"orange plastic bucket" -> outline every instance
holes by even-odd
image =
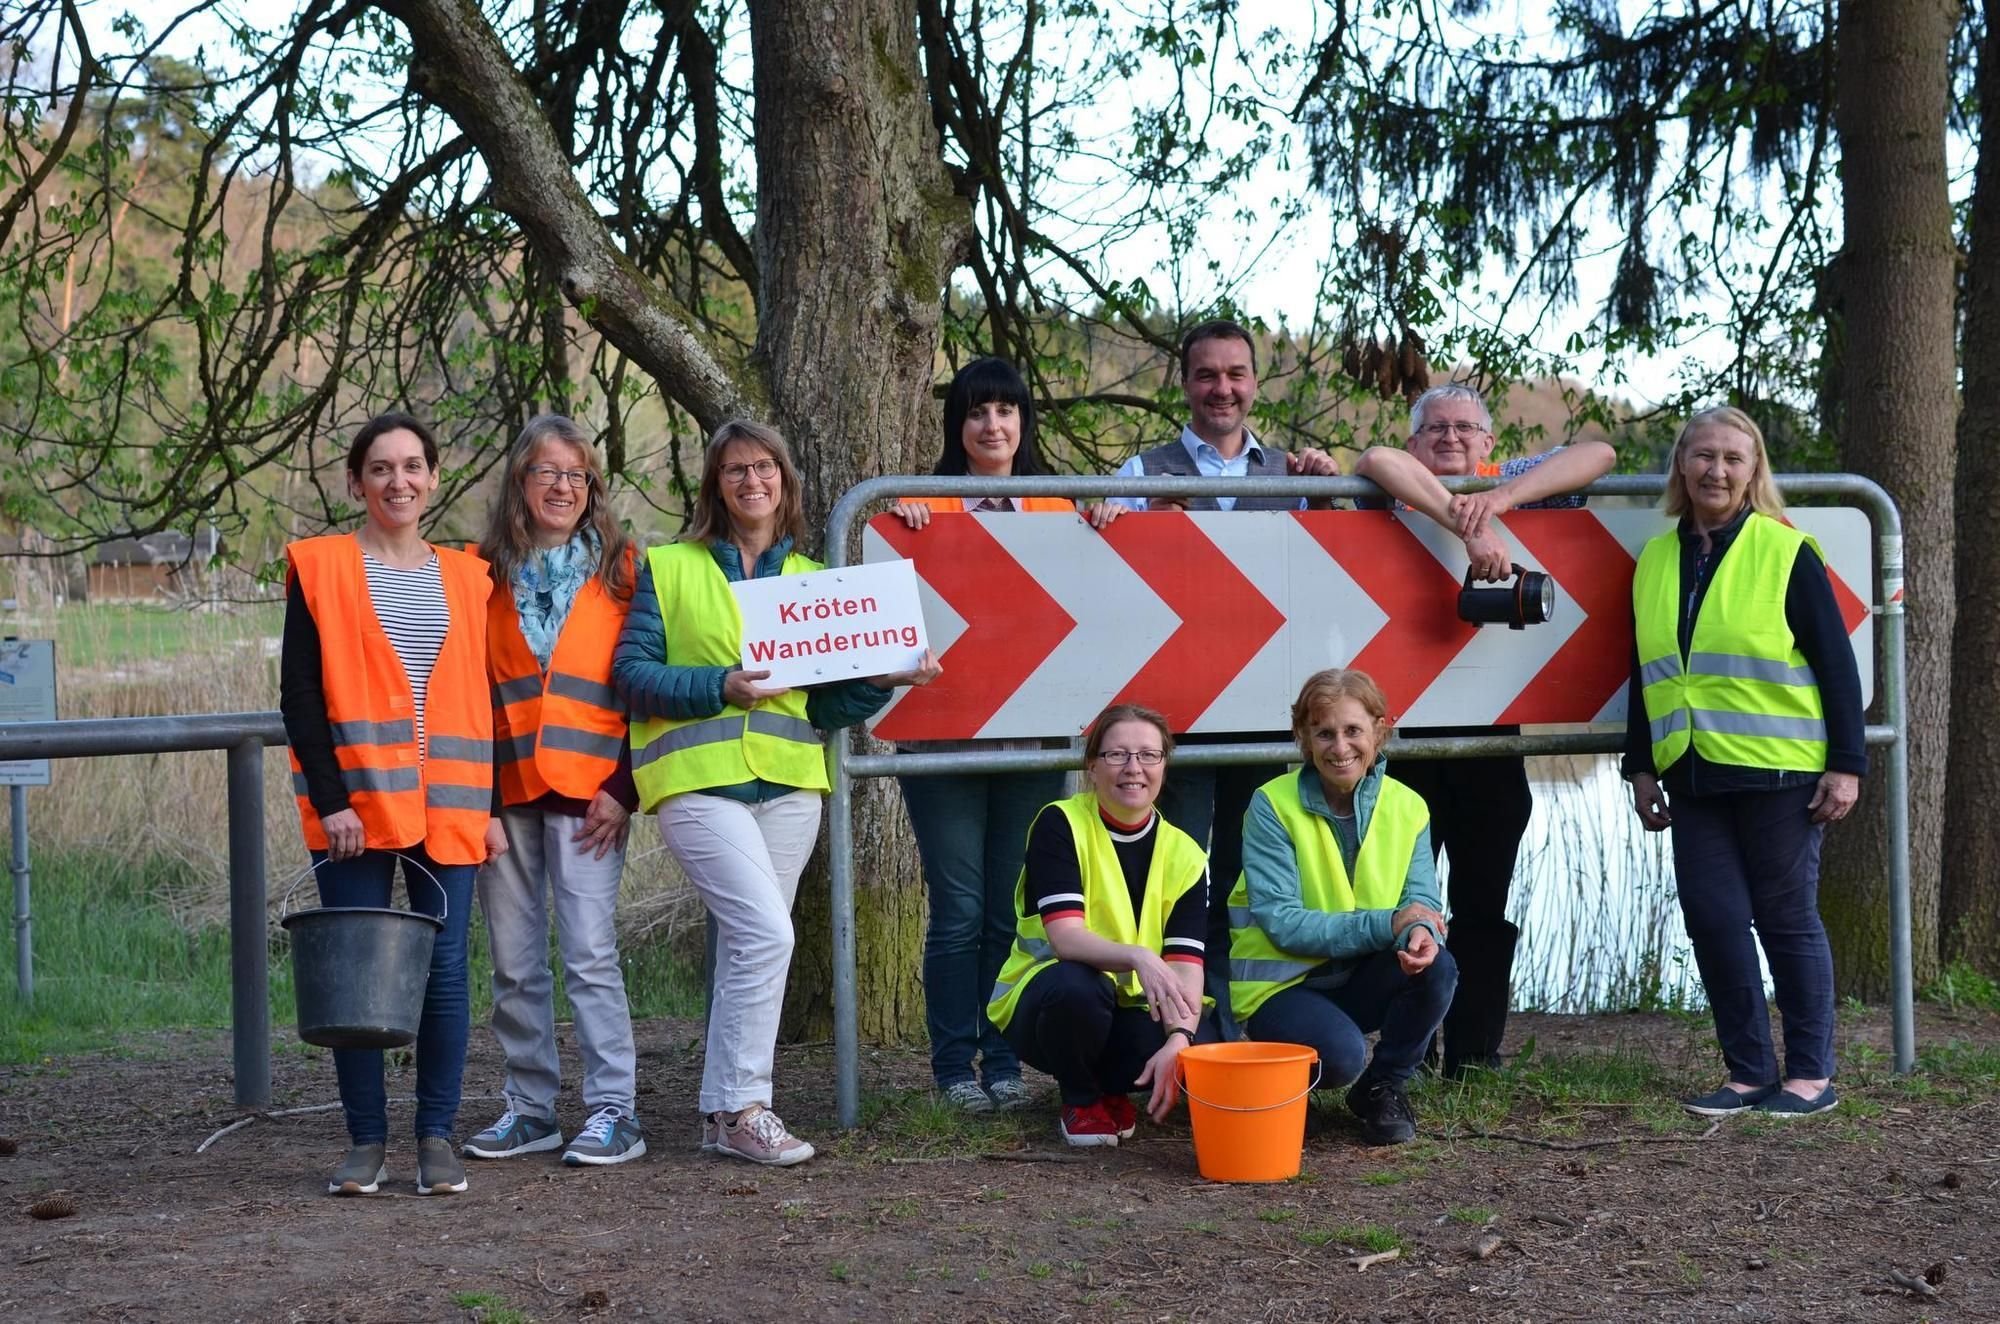
[[[1316,1051],[1305,1046],[1268,1042],[1229,1042],[1186,1047],[1179,1056],[1191,1117],[1198,1168],[1204,1179],[1221,1182],[1274,1182],[1288,1179],[1300,1173],[1309,1093],[1319,1077]]]

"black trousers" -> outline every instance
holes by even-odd
[[[1056,1078],[1064,1105],[1083,1107],[1106,1095],[1131,1093],[1148,1060],[1165,1045],[1165,1032],[1143,1007],[1118,1007],[1113,982],[1106,974],[1080,962],[1060,961],[1036,974],[1023,989],[1004,1035],[1024,1062]],[[1218,1037],[1212,1016],[1204,1013],[1195,1042],[1215,1042]]]

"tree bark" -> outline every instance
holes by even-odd
[[[1952,639],[1951,724],[1943,838],[1952,844],[1944,859],[1940,920],[1943,958],[1968,962],[1989,976],[2000,976],[2000,813],[2000,747],[1994,740],[2000,718],[2000,567],[1980,539],[1966,538],[1958,543],[1956,562],[1957,617]],[[1963,408],[1957,428],[1956,503],[1959,529],[1979,528],[1990,520],[2000,498],[2000,361],[1984,350],[2000,335],[2000,162],[1982,150],[1977,164],[1967,231],[1968,263],[1963,312],[1963,343],[1973,350],[1962,358]],[[2000,16],[1989,3],[1977,70],[1977,94],[1985,124],[2000,113]]]
[[[1953,288],[1955,248],[1947,180],[1944,130],[1949,44],[1957,13],[1952,0],[1843,0],[1839,7],[1836,124],[1841,142],[1845,244],[1841,259],[1846,315],[1843,460],[1848,468],[1878,479],[1900,506],[1906,540],[1912,925],[1917,981],[1935,974],[1952,630],[1957,601],[1953,586],[1953,459],[1956,412]],[[1869,776],[1858,812],[1826,838],[1820,901],[1834,949],[1837,984],[1843,994],[1879,999],[1889,988],[1887,903],[1889,879],[1884,777]]]
[[[754,360],[768,386],[773,420],[798,452],[811,524],[823,530],[828,510],[849,487],[870,476],[928,468],[937,444],[938,413],[931,391],[941,318],[940,295],[971,217],[945,173],[917,59],[913,0],[853,0],[833,7],[790,0],[753,0],[750,7],[758,171],[756,253],[761,295]],[[913,1039],[922,1035],[922,997],[918,983],[925,900],[910,831],[895,787],[879,779],[856,787],[857,938],[862,1032],[872,1038]],[[823,854],[802,882],[786,1026],[789,1034],[819,1038],[830,1024],[830,925]]]

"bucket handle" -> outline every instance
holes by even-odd
[[[1218,1110],[1245,1113],[1269,1111],[1288,1106],[1304,1098],[1317,1088],[1321,1078],[1323,1063],[1317,1059],[1313,1063],[1312,1076],[1305,1091],[1279,1102],[1251,1107],[1220,1104],[1195,1095],[1188,1085],[1184,1066],[1177,1061],[1176,1066],[1180,1074],[1180,1089],[1193,1101]]]
[[[439,891],[441,900],[441,912],[437,917],[441,922],[448,919],[449,894],[426,866],[412,857],[399,851],[390,850],[385,852],[403,861],[406,867],[405,882],[407,891],[409,879],[408,868],[413,868],[422,874]],[[330,857],[309,865],[290,882],[282,896],[278,920],[280,924],[291,913],[290,902],[298,887],[314,876],[319,868],[334,861]]]

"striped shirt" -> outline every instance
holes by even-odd
[[[419,757],[423,757],[425,746],[425,711],[428,682],[450,624],[449,608],[444,592],[439,561],[434,553],[424,565],[410,570],[388,566],[364,551],[363,562],[371,603],[378,620],[399,659],[412,692]]]
[[[1026,902],[1045,922],[1062,917],[1086,919],[1085,892],[1069,818],[1053,806],[1043,808],[1030,830],[1022,885]],[[1203,880],[1180,897],[1164,921],[1162,955],[1167,959],[1200,963],[1204,959],[1208,914],[1208,880],[1205,870]],[[1139,829],[1128,829],[1105,819],[1135,916],[1141,912],[1160,818],[1155,811]]]

